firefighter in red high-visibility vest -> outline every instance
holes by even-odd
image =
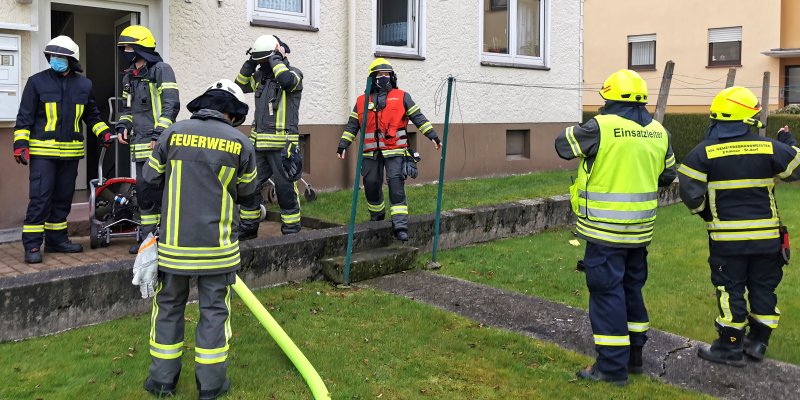
[[[372,90],[368,104],[366,128],[364,140],[362,175],[367,205],[372,221],[384,220],[386,212],[382,186],[384,179],[384,169],[389,188],[390,214],[395,237],[404,242],[408,240],[408,212],[404,184],[406,178],[410,175],[415,178],[415,172],[409,173],[409,168],[414,169],[413,161],[409,161],[409,146],[406,126],[410,120],[425,137],[432,141],[436,150],[441,149],[441,143],[432,125],[421,112],[408,93],[398,88],[396,75],[391,64],[385,58],[376,58],[369,67],[369,73],[373,80]],[[338,157],[343,160],[347,149],[354,140],[361,127],[365,97],[362,93],[357,100],[341,138],[337,149]]]

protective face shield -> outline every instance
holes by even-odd
[[[49,62],[52,69],[56,72],[61,73],[66,72],[69,68],[69,62],[65,57],[51,56]]]
[[[376,84],[381,88],[387,91],[391,89],[392,87],[391,81],[391,77],[389,76],[380,76],[376,77]]]

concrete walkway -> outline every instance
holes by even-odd
[[[385,276],[358,284],[383,290],[443,309],[484,324],[508,330],[555,343],[567,349],[594,356],[594,347],[588,315],[585,311],[539,298],[506,291],[458,279],[421,271]],[[749,362],[745,368],[728,367],[703,361],[696,356],[697,348],[701,343],[669,333],[651,329],[644,354],[645,372],[673,385],[727,399],[800,399],[800,367],[785,363],[769,360],[759,363]],[[576,371],[584,366],[575,365]]]

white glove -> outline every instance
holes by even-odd
[[[262,204],[260,204],[260,212],[259,219],[258,221],[260,222],[265,220],[267,216],[267,211],[264,205]]]
[[[146,298],[153,297],[155,293],[155,287],[158,281],[158,263],[157,240],[151,233],[146,238],[141,245],[134,264],[133,271],[133,277],[132,284],[140,287],[142,298]]]

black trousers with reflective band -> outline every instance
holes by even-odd
[[[746,324],[748,315],[764,325],[774,329],[777,325],[780,315],[777,305],[777,298],[775,291],[782,278],[783,272],[783,263],[780,253],[774,253],[750,255],[730,255],[710,254],[709,263],[711,271],[711,281],[716,289],[717,306],[719,314],[715,322],[719,325],[743,329]],[[747,299],[744,298],[747,290]]]
[[[49,244],[56,245],[67,241],[67,217],[70,212],[76,183],[79,159],[54,159],[35,157],[31,157],[29,165],[29,201],[23,228],[22,240],[26,250],[40,247],[44,239]]]
[[[198,276],[197,281],[200,315],[196,330],[195,347],[196,380],[200,390],[213,390],[221,387],[226,378],[227,366],[228,344],[232,334],[230,322],[230,312],[231,286],[235,281],[235,271],[227,274]],[[191,276],[159,272],[160,281],[156,291],[151,315],[150,348],[151,359],[150,376],[154,381],[167,384],[177,382],[180,373],[184,342],[185,309],[189,293]]]
[[[300,232],[301,226],[301,218],[299,198],[299,194],[296,182],[289,181],[283,169],[281,161],[281,150],[262,150],[256,151],[257,171],[257,204],[263,204],[262,188],[266,185],[268,180],[271,178],[274,184],[281,215],[282,225],[281,229],[284,234]],[[258,221],[241,221],[242,226],[258,226]]]
[[[365,195],[371,215],[377,215],[386,212],[383,191],[384,175],[388,184],[390,205],[389,210],[394,231],[408,229],[408,209],[404,185],[405,179],[402,174],[403,156],[384,157],[379,150],[374,157],[363,157],[362,173]]]
[[[137,203],[139,207],[142,226],[141,224],[142,240],[149,233],[154,231],[157,225],[160,221],[160,207],[162,190],[150,186],[145,184],[142,179],[142,171],[147,160],[143,161],[138,161],[135,163],[136,177],[136,193]]]

